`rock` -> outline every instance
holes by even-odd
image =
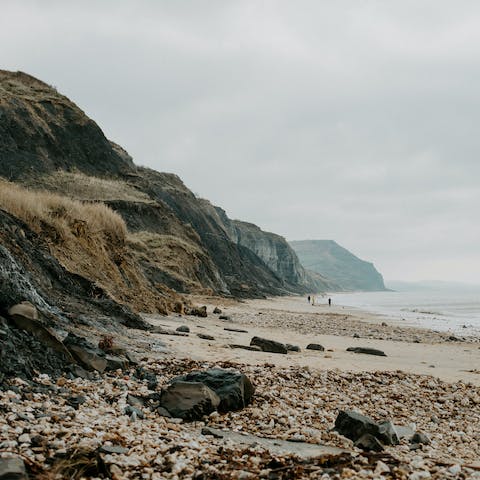
[[[186,307],[184,312],[188,315],[202,317],[204,318],[207,317],[207,309],[206,305],[201,307],[192,307],[190,308]]]
[[[8,310],[8,315],[13,318],[18,317],[25,318],[31,320],[39,320],[38,312],[35,306],[31,302],[25,301],[15,305]]]
[[[77,345],[73,345],[68,347],[69,350],[75,359],[79,361],[83,366],[89,370],[95,370],[101,373],[104,372],[107,366],[107,360],[103,357],[101,357],[92,351],[81,347]]]
[[[219,433],[214,429],[207,427],[203,427],[201,431],[201,434],[204,435],[210,435],[214,437],[215,438],[223,438],[223,435]]]
[[[346,349],[348,350],[346,351],[357,353],[367,354],[371,355],[382,356],[388,356],[382,351],[377,349],[365,347],[350,347]]]
[[[300,352],[301,350],[299,346],[288,344],[286,344],[287,351]]]
[[[355,333],[351,336],[354,338],[360,338],[360,335],[357,333]]]
[[[430,444],[430,438],[425,434],[421,432],[418,432],[414,433],[410,440],[411,445],[412,444]]]
[[[2,457],[0,460],[0,480],[28,480],[28,476],[25,467],[24,461],[19,457]]]
[[[107,363],[106,368],[105,370],[109,371],[122,370],[126,370],[129,366],[129,362],[126,358],[122,356],[107,355],[106,354],[105,359]]]
[[[188,336],[188,334],[180,331],[177,331],[164,328],[160,326],[154,326],[151,328],[151,332],[153,333],[165,335],[184,336]]]
[[[258,346],[265,352],[285,354],[289,353],[286,347],[283,343],[255,336],[251,339],[250,345],[254,345]]]
[[[382,321],[381,326],[386,327],[389,325],[385,322],[383,322]]]
[[[230,316],[226,315],[220,315],[219,318],[221,320],[228,321],[232,321],[232,318]]]
[[[307,345],[306,349],[310,350],[314,350],[323,351],[325,350],[323,346],[319,344],[312,343],[308,345]]]
[[[220,399],[216,393],[204,384],[199,382],[194,382],[176,381],[162,391],[160,397],[160,407],[164,408],[174,417],[189,421],[200,420],[203,416],[211,413],[216,410],[220,403]]]
[[[214,314],[221,314],[222,312],[222,310],[217,307],[215,307],[213,311]]]
[[[358,440],[354,442],[354,445],[359,448],[366,451],[371,451],[380,452],[384,450],[384,448],[382,444],[376,437],[371,434],[365,433]]]
[[[140,408],[144,406],[144,400],[140,397],[135,396],[130,394],[128,394],[126,400],[128,404],[129,405],[133,407]]]
[[[128,453],[129,449],[118,445],[102,445],[98,450],[99,453],[112,454],[124,454]]]
[[[86,397],[82,396],[73,396],[66,399],[67,404],[71,406],[75,409],[78,410],[80,405],[81,405],[86,402]]]
[[[355,411],[340,411],[335,421],[335,431],[355,442],[360,439],[363,435],[368,434],[372,435],[382,442],[384,444],[391,445],[395,445],[399,443],[399,439],[394,426],[390,421],[383,422],[378,424],[370,418]]]
[[[172,416],[165,408],[160,406],[161,407],[157,407],[157,413],[161,416],[169,418],[172,418]]]
[[[248,333],[248,331],[247,330],[234,328],[224,327],[224,330],[227,331],[242,333]]]
[[[212,336],[207,334],[197,333],[197,336],[202,339],[209,340],[214,340],[216,339]]]
[[[262,351],[261,347],[253,345],[247,345],[233,344],[229,344],[230,349],[231,348],[238,349],[243,349],[251,351],[257,351],[261,352]]]
[[[147,385],[149,390],[154,390],[157,388],[158,384],[158,380],[155,374],[146,370],[142,367],[138,367],[135,371],[134,376],[139,379],[145,381],[147,381]]]
[[[249,378],[245,375],[237,371],[220,369],[221,368],[214,368],[208,370],[191,372],[186,375],[176,377],[170,381],[173,384],[177,382],[189,382],[202,383],[208,387],[218,395],[220,401],[218,407],[218,411],[222,413],[243,408],[251,402],[255,389]]]
[[[144,414],[143,411],[137,408],[130,405],[127,405],[124,410],[124,413],[129,416],[135,416],[135,418],[143,419],[144,418]]]
[[[177,333],[178,332],[190,333],[190,329],[189,327],[185,325],[182,325],[176,328]]]

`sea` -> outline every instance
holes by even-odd
[[[455,335],[480,337],[480,287],[467,289],[453,288],[426,288],[418,290],[411,290],[376,292],[335,293],[330,294],[333,304],[352,307],[373,313],[381,314],[396,320],[404,321],[405,325],[416,326],[444,332],[450,332]]]

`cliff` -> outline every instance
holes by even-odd
[[[372,263],[364,261],[360,259],[347,250],[331,240],[305,240],[303,241],[291,241],[290,244],[298,256],[302,265],[306,268],[320,273],[333,281],[339,285],[343,291],[381,291],[386,290],[382,275],[377,271]]]
[[[98,249],[84,248],[89,239],[77,238],[67,249],[61,242],[61,236],[53,232],[57,226],[38,225],[38,235],[46,240],[52,254],[70,272],[100,284],[115,299],[139,311],[143,309],[139,292],[147,299],[147,310],[170,308],[176,297],[168,289],[183,293],[212,293],[242,297],[251,297],[309,291],[314,283],[324,281],[304,271],[286,243],[273,237],[269,247],[256,248],[254,238],[239,234],[239,228],[219,209],[206,200],[197,198],[176,175],[157,172],[150,169],[137,167],[123,149],[106,138],[98,125],[70,100],[45,83],[21,72],[0,71],[0,176],[35,191],[48,191],[77,201],[104,205],[121,216],[125,224],[125,236],[120,245],[101,244]],[[82,236],[86,220],[67,218],[69,238],[73,238],[80,223]],[[94,266],[108,264],[111,275]],[[83,257],[76,255],[79,246],[83,248]],[[257,239],[264,238],[258,228]],[[121,269],[128,264],[128,272]]]

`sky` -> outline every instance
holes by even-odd
[[[75,102],[100,125],[107,137],[123,146],[140,165],[178,174],[193,192],[224,208],[230,217],[245,220],[291,239],[333,239],[360,257],[373,262],[387,280],[454,280],[480,284],[480,158],[480,1],[469,1],[265,0],[105,0],[99,1],[3,0],[0,21],[0,68],[25,71],[56,87]]]

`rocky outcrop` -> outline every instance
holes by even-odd
[[[386,290],[382,275],[377,271],[372,263],[364,261],[360,259],[347,250],[331,240],[303,240],[301,241],[293,241],[289,243],[295,251],[301,263],[305,268],[321,274],[330,279],[338,285],[340,291],[382,291]]]

